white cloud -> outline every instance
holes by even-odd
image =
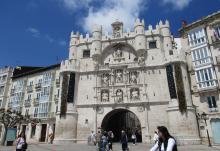
[[[92,2],[92,0],[57,0],[60,1],[60,2],[65,8],[71,12],[73,12],[73,11],[83,7],[88,7],[90,2]]]
[[[50,43],[54,42],[54,40],[50,35],[46,34],[45,36],[44,34],[45,39],[49,41]]]
[[[37,29],[33,27],[28,27],[27,30],[28,33],[29,31],[32,35],[32,36],[37,38],[40,37],[40,31]]]
[[[148,0],[105,0],[103,5],[98,9],[93,9],[95,8],[91,7],[88,14],[84,19],[83,23],[83,27],[85,31],[91,31],[92,28],[95,24],[102,25],[104,29],[110,31],[111,29],[111,23],[117,20],[123,21],[124,25],[124,28],[131,27],[133,27],[134,21],[139,15],[140,11],[146,6],[146,1]]]
[[[45,40],[49,42],[49,43],[53,43],[57,44],[61,46],[65,46],[66,44],[67,43],[63,40],[59,40],[50,36],[51,35],[42,33],[37,29],[33,27],[28,27],[26,30],[27,32],[31,34],[31,36],[33,36],[35,38],[40,38]]]
[[[163,4],[169,4],[173,5],[173,8],[177,10],[181,10],[189,5],[189,3],[193,0],[162,0],[163,2]]]
[[[62,40],[59,40],[58,43],[60,46],[66,46],[67,42],[66,44],[66,41]]]

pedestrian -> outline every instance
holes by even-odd
[[[122,130],[121,135],[121,141],[122,147],[122,151],[128,151],[128,139],[126,134],[124,130]]]
[[[101,138],[101,151],[105,151],[108,150],[108,144],[107,146],[108,142],[107,137],[107,133],[105,130]]]
[[[112,151],[112,148],[114,135],[112,131],[109,131],[108,134],[108,149]]]
[[[96,135],[96,141],[97,151],[100,151],[101,145],[101,139],[102,135],[100,131],[98,131],[98,133]]]
[[[26,139],[25,134],[24,132],[21,132],[18,136],[17,140],[16,151],[26,151],[27,147]]]
[[[158,134],[159,138],[157,143],[152,147],[150,151],[177,151],[177,147],[176,142],[174,138],[175,137],[172,137],[168,131],[168,129],[164,126],[159,126],[157,127],[158,131]]]
[[[136,145],[136,136],[134,132],[133,131],[131,138],[133,145]]]
[[[91,132],[88,138],[88,144],[91,145],[95,145],[96,143],[95,137],[96,139],[94,131],[91,131]]]
[[[49,129],[49,143],[52,144],[53,144],[54,136],[53,131],[51,126]]]
[[[155,144],[158,142],[158,134],[156,130],[155,129],[154,137],[153,137]]]

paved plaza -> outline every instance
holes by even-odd
[[[66,145],[42,144],[32,144],[31,146],[30,144],[27,151],[96,151],[96,150],[95,146],[90,146],[86,144],[72,144]],[[179,146],[178,149],[180,151],[220,151],[220,146],[219,148],[215,147],[211,147],[211,148],[204,145],[195,145],[193,146]],[[145,144],[139,144],[135,146],[132,145],[128,145],[130,146],[130,151],[148,151],[150,150],[150,146]],[[15,146],[6,147],[4,146],[0,146],[0,151],[15,151]],[[115,144],[113,146],[114,151],[121,151],[121,147],[119,143]]]

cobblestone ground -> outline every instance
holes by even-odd
[[[96,151],[96,150],[95,146],[90,146],[86,144],[75,144],[63,145],[39,144],[32,144],[31,146],[30,144],[27,151]],[[218,150],[216,147],[211,147],[211,148],[204,145],[195,145],[193,146],[179,146],[178,149],[180,151],[220,151],[220,146]],[[143,144],[139,144],[135,146],[131,145],[129,145],[130,147],[130,151],[149,151],[150,145]],[[15,146],[6,147],[4,146],[0,146],[0,151],[15,151]],[[113,147],[113,151],[121,151],[121,147],[120,144],[114,144]]]

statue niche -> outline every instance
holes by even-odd
[[[109,73],[104,73],[102,76],[102,82],[104,86],[108,86],[109,84],[110,79],[109,81],[110,76]]]
[[[122,69],[118,69],[116,70],[115,71],[115,82],[118,83],[123,83],[123,70]]]
[[[139,100],[140,99],[140,95],[139,90],[138,88],[131,88],[130,91],[130,96],[131,100]]]
[[[121,89],[117,89],[119,90],[116,90],[116,102],[118,103],[123,102],[123,91]]]
[[[109,90],[102,90],[101,93],[101,102],[109,102]]]
[[[130,83],[133,84],[137,84],[137,78],[138,74],[137,71],[132,71],[134,72],[130,72],[129,79]]]

